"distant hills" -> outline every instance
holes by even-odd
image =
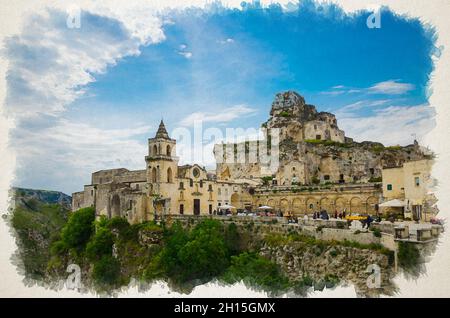
[[[61,192],[57,191],[42,190],[13,187],[10,191],[10,195],[12,196],[14,200],[16,205],[25,205],[29,209],[33,210],[33,202],[37,203],[46,204],[58,204],[64,207],[64,208],[71,209],[71,196]]]

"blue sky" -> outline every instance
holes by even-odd
[[[382,13],[382,29],[369,29],[366,24],[368,13],[347,18],[338,8],[329,10],[335,13],[321,14],[306,5],[298,12],[283,13],[277,5],[267,9],[227,10],[221,8],[214,14],[195,9],[169,14],[171,21],[163,26],[166,41],[142,48],[140,56],[126,57],[91,84],[89,90],[93,97],[79,100],[73,105],[81,115],[90,114],[103,115],[113,108],[115,116],[119,113],[129,117],[131,108],[135,114],[135,119],[139,121],[148,116],[164,117],[170,126],[177,125],[181,118],[193,111],[201,112],[212,107],[220,109],[237,105],[246,105],[259,110],[257,115],[232,123],[241,127],[247,125],[254,126],[267,119],[269,108],[274,95],[282,90],[293,89],[305,96],[308,102],[315,104],[320,108],[335,112],[344,106],[360,101],[365,92],[349,94],[325,94],[337,86],[363,89],[388,80],[411,84],[415,87],[405,94],[370,94],[365,100],[390,100],[391,104],[400,101],[406,105],[426,103],[425,89],[432,66],[430,55],[433,41],[417,21],[408,21],[395,16],[387,11]],[[359,108],[358,114],[367,115],[374,110],[370,107]]]
[[[228,9],[217,4],[206,10],[193,8],[166,12],[149,25],[147,17],[142,19],[148,34],[140,37],[130,27],[129,20],[83,11],[80,29],[67,29],[64,12],[53,11],[47,16],[32,16],[22,34],[8,40],[5,51],[10,59],[7,108],[19,123],[12,135],[13,146],[29,149],[26,153],[18,153],[17,186],[58,189],[71,193],[89,182],[89,174],[94,170],[123,166],[132,169],[143,169],[146,139],[153,135],[162,116],[169,130],[182,126],[190,127],[193,118],[202,118],[206,127],[258,127],[267,120],[274,95],[280,91],[295,90],[320,110],[336,113],[339,126],[355,139],[380,141],[386,144],[403,144],[412,142],[413,132],[419,139],[433,127],[433,110],[427,104],[426,85],[433,66],[431,56],[435,51],[432,31],[424,28],[419,21],[396,16],[387,10],[381,12],[381,29],[368,29],[366,21],[371,12],[362,12],[349,16],[335,6],[319,7],[308,1],[288,10],[278,5],[263,8],[248,4],[239,9]]]

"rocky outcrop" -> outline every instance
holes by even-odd
[[[314,284],[315,289],[321,289],[325,286],[329,288],[339,285],[351,284],[355,286],[356,291],[359,296],[366,297],[377,297],[381,295],[391,295],[395,292],[396,288],[391,279],[395,276],[392,264],[388,256],[369,249],[364,249],[335,245],[308,245],[301,242],[293,242],[283,246],[274,246],[266,245],[261,248],[260,255],[270,259],[280,265],[284,273],[293,281],[301,281],[308,277]],[[380,283],[379,288],[374,288],[374,284],[366,283],[371,274],[370,267],[374,265],[379,266],[380,272]]]
[[[279,170],[274,175],[278,185],[290,185],[295,184],[310,185],[316,183],[360,183],[375,182],[381,179],[381,172],[383,167],[397,167],[407,161],[423,159],[426,155],[421,147],[416,143],[406,146],[385,147],[382,143],[368,141],[360,142],[354,142],[352,138],[346,137],[344,132],[339,129],[336,118],[333,114],[326,112],[318,112],[315,106],[306,104],[304,98],[297,93],[292,91],[276,94],[271,108],[269,120],[261,125],[270,131],[277,127],[279,131]],[[217,159],[217,176],[227,175],[229,179],[259,178],[267,174],[267,166],[260,163],[247,162],[232,163]],[[234,149],[249,149],[248,143],[246,147],[238,146]]]
[[[160,227],[152,226],[148,226],[139,230],[138,235],[138,240],[140,245],[149,247],[149,246],[161,243],[163,238],[163,232]]]
[[[70,209],[72,200],[70,196],[58,191],[41,190],[21,188],[12,188],[10,191],[10,195],[14,200],[16,204],[21,205],[25,205],[29,204],[30,200],[34,200],[40,203],[47,204],[59,204],[65,208]],[[29,206],[27,208],[33,210],[33,207]]]

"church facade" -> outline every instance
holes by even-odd
[[[95,207],[97,216],[105,216],[109,218],[117,216],[124,217],[133,223],[151,220],[156,217],[172,214],[185,214],[189,215],[214,214],[222,205],[232,205],[238,208],[251,208],[251,197],[248,193],[248,184],[230,181],[224,181],[216,180],[215,174],[207,172],[205,168],[197,164],[189,165],[178,165],[179,159],[176,155],[176,140],[170,138],[162,120],[155,137],[148,140],[148,154],[145,158],[146,169],[131,171],[124,168],[97,171],[92,174],[90,184],[84,186],[84,191],[73,193],[72,198],[72,209],[76,210],[84,207]]]

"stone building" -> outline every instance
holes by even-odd
[[[357,142],[346,136],[343,130],[339,129],[335,115],[327,112],[318,112],[315,106],[306,103],[303,97],[292,91],[287,91],[276,95],[271,107],[269,120],[261,125],[266,131],[266,139],[258,142],[261,144],[268,143],[270,132],[278,128],[279,136],[279,164],[276,172],[267,170],[267,164],[260,162],[225,160],[231,156],[221,149],[245,148],[246,152],[255,141],[233,144],[220,144],[215,146],[214,150],[217,164],[216,171],[218,178],[223,177],[229,180],[242,179],[254,179],[258,180],[262,177],[273,177],[274,184],[287,186],[291,185],[346,184],[376,182],[380,180],[383,167],[393,167],[401,165],[405,162],[422,159],[425,155],[417,143],[405,146],[386,147],[380,143],[368,141]]]
[[[95,206],[97,216],[103,215],[109,218],[116,216],[126,217],[130,222],[139,222],[152,219],[156,216],[162,216],[172,214],[212,214],[220,205],[241,203],[234,194],[244,194],[246,185],[242,183],[227,181],[216,181],[215,176],[207,172],[205,168],[196,164],[179,166],[176,154],[176,140],[170,138],[162,120],[155,137],[148,140],[148,154],[145,158],[146,170],[130,171],[123,168],[98,171],[92,174],[91,183],[84,186],[84,191],[73,194],[72,210],[90,206]]]
[[[148,154],[145,158],[145,169],[133,171],[123,168],[98,171],[92,174],[90,184],[84,186],[84,190],[73,194],[72,199],[73,210],[94,205],[97,216],[103,215],[107,217],[122,216],[134,223],[170,215],[189,215],[212,214],[224,205],[231,205],[240,210],[254,210],[261,205],[267,205],[277,212],[299,215],[309,214],[322,209],[332,212],[345,210],[356,213],[376,213],[383,196],[384,184],[381,188],[382,172],[384,183],[390,178],[386,173],[388,167],[404,167],[393,175],[392,183],[396,189],[409,187],[402,175],[414,173],[409,167],[416,167],[426,156],[417,143],[403,147],[386,147],[379,143],[367,141],[356,143],[339,129],[334,115],[326,112],[318,112],[314,106],[305,103],[304,98],[294,92],[276,94],[270,113],[270,119],[262,126],[269,129],[280,128],[279,163],[275,172],[268,169],[266,164],[248,161],[252,147],[264,141],[255,141],[237,144],[221,144],[214,147],[217,162],[214,174],[198,164],[180,166],[176,152],[177,140],[171,139],[162,120],[154,138],[148,139]],[[410,187],[412,209],[417,209],[421,204],[425,189]],[[241,154],[236,149],[243,149],[245,161],[238,163],[225,160]],[[395,197],[403,194],[395,192]]]
[[[417,220],[428,221],[437,212],[434,206],[436,199],[433,194],[429,192],[433,185],[433,180],[431,177],[431,171],[433,163],[433,159],[423,159],[414,161],[406,162],[402,165],[398,167],[385,168],[382,173],[383,177],[383,200],[387,206],[386,210],[389,210],[389,202],[402,202],[405,217]]]

